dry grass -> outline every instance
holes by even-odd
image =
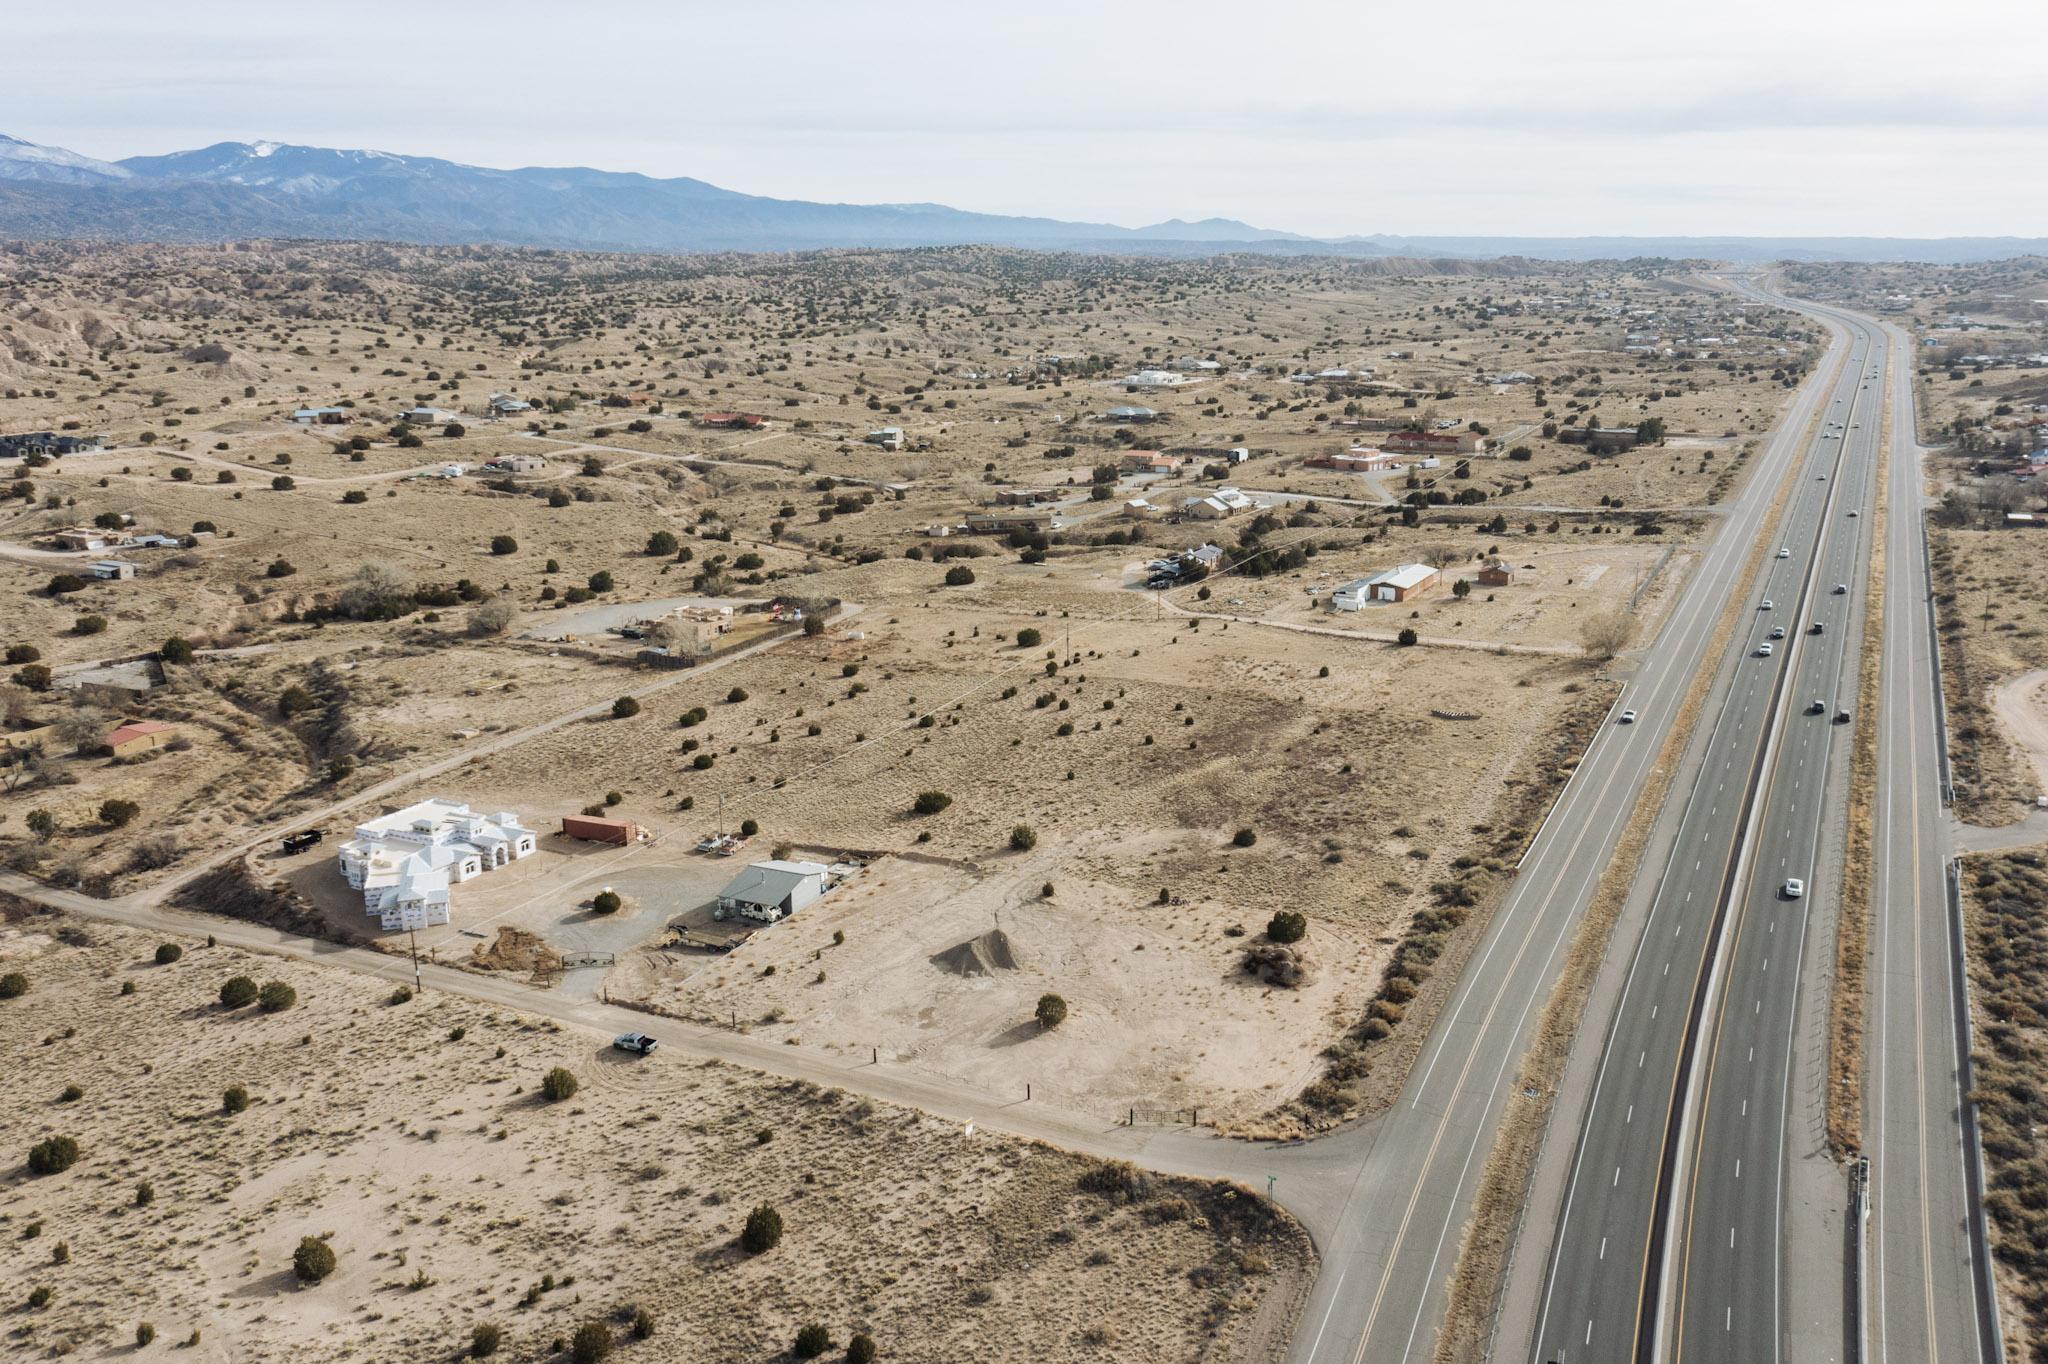
[[[632,1358],[754,1361],[785,1350],[801,1322],[826,1322],[837,1341],[866,1330],[890,1359],[1102,1358],[1090,1332],[1114,1321],[1116,1358],[1176,1360],[1266,1357],[1265,1304],[1275,1294],[1289,1312],[1313,1260],[1304,1235],[1260,1198],[1223,1186],[1156,1178],[827,1091],[682,1057],[616,1058],[595,1039],[439,994],[391,1004],[386,984],[187,941],[182,961],[153,965],[154,936],[38,915],[0,929],[0,970],[27,974],[29,994],[0,1002],[7,1191],[0,1261],[18,1350],[120,1352],[144,1320],[170,1345],[198,1333],[190,1359],[446,1360],[486,1321],[504,1327],[511,1359],[537,1358],[582,1320],[609,1319],[620,1332],[633,1305],[652,1312],[657,1332]],[[221,980],[236,973],[293,983],[299,1003],[282,1014],[224,1013],[213,1000]],[[307,1234],[327,1239],[340,1260],[334,1277],[310,1289],[292,1283],[291,1250]],[[83,1153],[68,1173],[33,1178],[18,1162],[33,1141],[71,1135]],[[776,1250],[751,1258],[733,1246],[749,1208],[778,1208],[787,1229]],[[559,1064],[582,1081],[573,1099],[548,1105],[536,1093],[542,1074]],[[222,1093],[245,1086],[250,1110],[224,1115]],[[49,1302],[26,1310],[19,1299],[46,1285]]]

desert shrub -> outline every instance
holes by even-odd
[[[1060,995],[1048,993],[1040,996],[1034,1011],[1034,1017],[1042,1029],[1050,1029],[1058,1026],[1066,1019],[1068,1012],[1067,1002]]]
[[[184,950],[180,944],[167,942],[159,945],[155,950],[154,959],[157,965],[163,966],[175,963],[182,958]]]
[[[194,650],[190,642],[179,636],[173,636],[165,640],[158,652],[158,657],[163,662],[181,665],[190,663],[194,656]]]
[[[326,1241],[310,1235],[302,1237],[292,1256],[293,1273],[300,1282],[307,1284],[317,1284],[333,1273],[337,1263],[336,1254]]]
[[[740,1239],[741,1246],[748,1254],[759,1255],[775,1248],[782,1238],[784,1227],[779,1211],[764,1203],[754,1208],[747,1217]]]
[[[1397,645],[1404,647],[1414,646],[1418,643],[1419,637],[1416,631],[1411,627],[1405,627],[1397,634]]]
[[[248,1091],[244,1086],[237,1084],[228,1087],[223,1093],[222,1112],[231,1115],[238,1114],[247,1110],[250,1102]]]
[[[677,537],[671,532],[666,530],[657,530],[650,535],[647,543],[646,552],[651,557],[666,557],[674,554],[678,547]]]
[[[470,613],[466,626],[467,635],[480,638],[493,636],[504,633],[512,625],[517,615],[517,607],[508,597],[496,597],[483,603]]]
[[[944,579],[946,586],[960,586],[971,585],[977,580],[972,570],[964,565],[955,565],[947,570]]]
[[[1267,925],[1266,936],[1275,943],[1289,944],[1301,941],[1306,934],[1307,922],[1305,915],[1295,911],[1281,910],[1274,914]]]
[[[1009,837],[1009,846],[1015,851],[1028,851],[1035,848],[1038,838],[1035,830],[1029,825],[1020,824],[1013,827]]]
[[[508,534],[500,534],[492,537],[489,547],[492,555],[503,556],[512,555],[518,551],[518,544],[515,538]]]
[[[219,1000],[222,1006],[229,1009],[243,1008],[257,999],[259,991],[256,983],[249,976],[237,975],[224,982],[219,991]]]
[[[45,1175],[60,1173],[70,1168],[78,1159],[80,1152],[76,1139],[63,1135],[48,1137],[30,1147],[27,1158],[27,1166],[32,1174]]]
[[[622,906],[622,899],[615,891],[602,890],[592,899],[592,911],[603,914],[616,913]]]
[[[1042,642],[1042,633],[1037,629],[1028,627],[1019,631],[1016,640],[1017,646],[1021,648],[1038,648]]]
[[[393,1007],[399,1006],[409,1002],[415,997],[410,987],[400,985],[393,990],[387,998],[387,1005]]]
[[[746,701],[749,694],[741,687],[735,686],[728,693],[726,699],[728,704],[738,704]]]
[[[611,708],[613,717],[617,719],[624,719],[633,717],[640,713],[641,707],[640,703],[636,698],[629,696],[621,696],[615,700]]]
[[[560,1102],[569,1099],[577,1092],[578,1082],[574,1074],[564,1067],[557,1066],[549,1070],[542,1080],[542,1093],[549,1102]]]
[[[153,1184],[148,1180],[138,1182],[136,1187],[133,1200],[135,1206],[139,1207],[148,1206],[155,1201],[155,1192]]]
[[[831,1345],[830,1333],[827,1327],[819,1323],[809,1323],[799,1328],[791,1350],[798,1359],[813,1359],[823,1354]]]
[[[121,798],[110,798],[102,803],[99,812],[100,822],[115,828],[125,827],[140,815],[140,805],[134,801]]]
[[[1232,842],[1234,846],[1242,848],[1253,846],[1257,840],[1257,833],[1251,828],[1241,828],[1233,835]]]
[[[25,974],[17,971],[0,975],[0,999],[11,999],[20,997],[28,991],[29,981]]]
[[[273,980],[264,984],[258,994],[258,1003],[263,1012],[270,1013],[282,1012],[292,1007],[296,1002],[296,993],[294,988],[285,982]]]
[[[81,636],[95,635],[104,632],[107,627],[106,617],[96,614],[86,614],[78,617],[72,628],[72,633]]]
[[[152,1323],[145,1321],[137,1324],[134,1337],[137,1350],[145,1348],[152,1343],[156,1337],[156,1329]]]
[[[615,1345],[609,1327],[599,1321],[590,1321],[579,1325],[572,1337],[570,1351],[575,1364],[596,1364],[610,1355]]]
[[[500,1347],[503,1337],[502,1329],[495,1324],[486,1323],[475,1326],[472,1331],[469,1354],[472,1359],[485,1358],[495,1354]]]
[[[82,1098],[84,1092],[81,1086],[74,1084],[67,1084],[59,1094],[59,1103],[68,1103],[75,1102]]]
[[[845,1355],[846,1364],[873,1364],[877,1357],[877,1348],[872,1338],[864,1334],[857,1333],[849,1340]]]
[[[934,790],[928,790],[918,794],[913,803],[913,808],[916,813],[922,815],[931,815],[941,812],[950,806],[953,798],[948,794]]]
[[[27,1299],[27,1307],[39,1310],[49,1305],[52,1299],[52,1290],[46,1286],[38,1286],[29,1292]]]

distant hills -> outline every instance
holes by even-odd
[[[830,204],[741,194],[697,180],[575,168],[491,169],[431,158],[265,142],[229,142],[189,151],[109,162],[0,135],[0,238],[187,242],[264,237],[388,240],[424,244],[470,243],[613,251],[748,252],[986,244],[1039,249],[1178,256],[1247,252],[1288,255],[1501,257],[1583,260],[1656,256],[1737,261],[1908,260],[1948,263],[2048,252],[2048,238],[1891,239],[1865,238],[1354,236],[1322,240],[1227,219],[1171,220],[1141,228],[969,212],[935,204]]]

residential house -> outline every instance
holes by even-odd
[[[1152,369],[1144,369],[1117,381],[1129,388],[1162,388],[1182,385],[1187,382],[1186,377],[1176,372]]]
[[[1475,432],[1467,431],[1400,431],[1389,434],[1382,442],[1382,448],[1391,454],[1445,457],[1483,453],[1486,447],[1486,439]]]
[[[1153,408],[1135,405],[1122,405],[1113,407],[1101,414],[1099,420],[1116,423],[1129,424],[1146,424],[1155,421],[1158,414]]]
[[[1181,557],[1208,572],[1215,572],[1224,562],[1222,549],[1213,543],[1205,543],[1200,546],[1184,553]]]
[[[305,425],[334,425],[347,424],[351,419],[351,415],[346,408],[329,406],[323,407],[299,408],[292,413],[290,420],[296,424]]]
[[[175,727],[165,723],[150,721],[129,721],[109,731],[102,743],[116,758],[128,758],[167,745],[178,735]]]
[[[1256,508],[1256,503],[1235,487],[1220,487],[1210,495],[1187,499],[1182,506],[1183,515],[1196,519],[1224,519]]]
[[[795,913],[822,896],[828,888],[829,866],[807,861],[770,860],[749,864],[717,897],[719,912],[770,925]]]
[[[66,550],[99,551],[125,544],[126,538],[125,534],[89,527],[75,527],[55,532],[52,537],[58,546]]]
[[[417,406],[400,413],[399,420],[414,425],[433,425],[440,426],[459,422],[459,414],[430,406]]]
[[[378,917],[386,930],[448,923],[450,886],[534,853],[537,836],[508,811],[485,816],[449,799],[435,797],[357,825],[354,838],[340,846],[339,867],[350,887],[363,892],[366,911]]]
[[[1311,467],[1324,467],[1340,471],[1361,472],[1400,468],[1393,456],[1380,449],[1369,447],[1353,447],[1343,452],[1309,457],[1304,463]]]
[[[1148,473],[1171,474],[1180,470],[1185,462],[1181,457],[1167,454],[1154,450],[1133,450],[1125,453],[1119,461],[1120,470],[1129,473]]]
[[[23,458],[32,455],[43,457],[60,457],[71,454],[94,452],[104,448],[104,437],[99,435],[79,436],[43,431],[0,436],[0,459]]]
[[[532,411],[532,404],[524,400],[504,394],[492,394],[487,402],[490,415],[499,417]]]
[[[1052,515],[1048,513],[1020,512],[969,514],[964,525],[968,532],[976,534],[1006,534],[1014,531],[1045,532],[1052,528]]]
[[[764,425],[767,419],[761,413],[718,411],[704,413],[697,419],[700,426],[716,429],[751,430],[759,428]]]
[[[1504,561],[1495,559],[1482,566],[1477,575],[1478,584],[1482,587],[1503,587],[1511,584],[1513,580],[1513,568]]]
[[[901,428],[890,426],[868,432],[863,438],[864,443],[890,450],[902,450],[905,444],[905,434]]]

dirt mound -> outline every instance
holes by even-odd
[[[941,970],[964,977],[985,976],[999,970],[1006,971],[1020,969],[1020,962],[1006,933],[1000,929],[994,929],[955,945],[929,958],[930,962]]]
[[[536,934],[512,927],[500,926],[495,941],[487,947],[479,943],[472,950],[472,964],[485,970],[524,971],[539,976],[562,970],[562,956]]]

